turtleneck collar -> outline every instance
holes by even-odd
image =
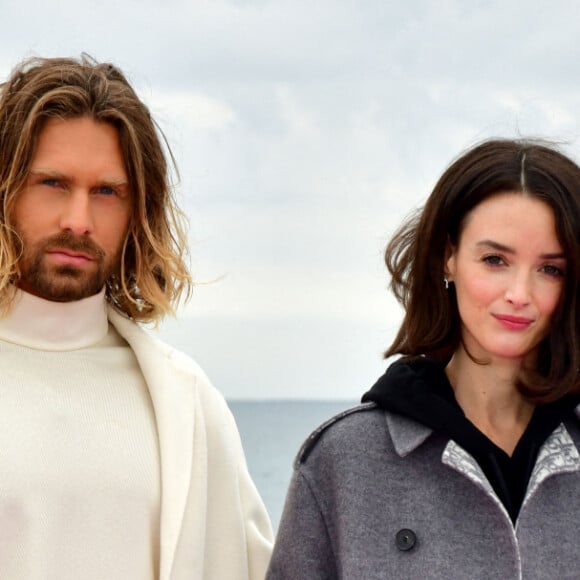
[[[0,319],[0,340],[39,350],[52,351],[76,350],[91,346],[103,340],[107,334],[108,328],[105,288],[96,295],[78,301],[68,302],[58,302],[46,300],[18,289],[13,305],[7,315]]]

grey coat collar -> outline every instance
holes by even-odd
[[[425,426],[409,418],[386,411],[385,412],[385,419],[387,423],[388,431],[391,436],[396,453],[401,457],[405,457],[416,449],[427,440],[434,431],[430,428]]]
[[[406,417],[385,411],[385,418],[389,432],[391,436],[396,453],[401,457],[405,457],[411,453],[426,441],[433,432],[432,429]],[[580,421],[580,404],[575,409],[575,413]]]

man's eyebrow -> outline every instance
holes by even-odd
[[[49,177],[54,178],[67,179],[67,176],[60,171],[43,168],[30,168],[29,175],[41,177]]]
[[[479,248],[487,247],[499,251],[510,254],[514,254],[517,252],[512,248],[500,243],[493,240],[482,240],[475,245]],[[565,259],[566,257],[563,252],[556,252],[554,253],[546,253],[539,256],[542,259]]]
[[[29,172],[30,176],[51,178],[58,179],[65,181],[70,181],[71,179],[65,174],[57,170],[53,170],[44,168],[31,168]],[[110,179],[106,178],[98,181],[98,185],[118,187],[128,187],[129,183],[127,179],[123,177],[116,179]]]
[[[107,186],[120,187],[128,187],[129,185],[128,180],[122,178],[117,180],[113,179],[105,179],[98,181],[99,185]]]

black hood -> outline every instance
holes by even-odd
[[[538,452],[541,446],[560,423],[573,417],[573,411],[580,401],[580,395],[569,395],[553,403],[536,407],[529,424],[511,456],[497,446],[466,417],[455,398],[453,389],[446,376],[443,364],[425,357],[419,357],[412,359],[402,359],[391,365],[385,373],[362,398],[363,402],[374,402],[383,409],[405,416],[430,428],[435,432],[455,441],[478,462],[514,522],[517,517]]]
[[[450,423],[464,418],[464,414],[456,402],[453,390],[444,371],[443,364],[428,358],[422,357],[409,360],[400,360],[391,365],[385,373],[362,398],[362,402],[375,402],[379,407],[410,418],[431,428],[435,431],[451,436]]]

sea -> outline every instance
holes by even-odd
[[[291,477],[293,461],[300,447],[309,434],[322,423],[336,414],[357,404],[357,401],[263,401],[229,400],[228,403],[236,419],[244,448],[249,470],[269,513],[275,532],[279,524],[286,494]]]

